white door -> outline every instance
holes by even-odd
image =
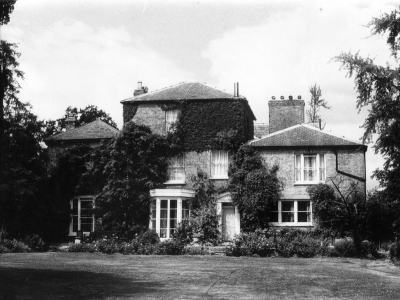
[[[235,208],[232,206],[226,206],[222,208],[222,236],[223,240],[232,240],[234,236],[235,232]]]

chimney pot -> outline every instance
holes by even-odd
[[[137,83],[137,88],[138,90],[142,89],[142,83],[143,82],[139,81]]]
[[[301,96],[300,95],[297,97],[299,101],[300,99],[301,101]]]
[[[289,100],[293,100],[293,97],[291,96],[289,96]]]
[[[66,130],[69,130],[75,128],[76,117],[74,116],[68,116],[65,120],[66,126]]]
[[[275,100],[277,98],[274,96],[272,96],[272,100]]]
[[[284,96],[281,96],[280,99],[283,100],[284,100]]]

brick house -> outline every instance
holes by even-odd
[[[75,127],[75,117],[68,117],[66,120],[66,131],[57,134],[50,137],[45,140],[49,157],[49,171],[51,171],[55,166],[59,157],[68,149],[80,144],[85,144],[93,148],[98,147],[103,140],[108,140],[117,136],[120,131],[99,119],[76,128]],[[70,204],[72,212],[68,235],[71,237],[76,236],[78,231],[81,231],[87,235],[95,229],[95,221],[94,214],[92,211],[94,195],[75,195],[73,199],[71,199]]]
[[[239,132],[245,141],[253,139],[253,122],[255,118],[245,97],[230,94],[197,82],[193,83],[184,82],[167,88],[149,93],[140,83],[132,98],[121,101],[123,108],[124,122],[132,121],[146,125],[155,133],[165,134],[169,131],[172,124],[177,121],[179,110],[175,104],[184,100],[188,108],[195,111],[195,125],[185,133],[185,150],[183,154],[173,158],[170,163],[169,172],[169,180],[164,184],[164,188],[151,190],[151,215],[149,227],[156,230],[162,240],[169,238],[180,222],[189,216],[189,199],[193,198],[195,193],[192,188],[191,176],[197,174],[198,168],[205,172],[213,180],[215,187],[221,187],[227,184],[228,174],[229,155],[227,151],[215,149],[209,141],[215,139],[218,133],[233,130]],[[221,216],[221,229],[224,239],[229,239],[240,232],[240,219],[237,207],[233,206],[229,193],[221,193],[217,198],[217,209]]]
[[[366,183],[365,153],[368,147],[358,142],[324,132],[312,124],[304,124],[304,100],[299,99],[295,100],[269,100],[269,124],[255,124],[255,134],[259,137],[249,143],[258,150],[268,165],[278,164],[280,168],[278,175],[284,182],[284,187],[280,199],[271,215],[272,225],[279,226],[291,226],[302,227],[313,226],[312,205],[310,198],[306,190],[308,186],[322,182],[330,184],[332,180],[345,191],[351,181],[355,181],[365,191]]]

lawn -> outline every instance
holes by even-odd
[[[400,299],[400,268],[395,267],[382,260],[376,261],[340,258],[336,259],[328,258],[303,259],[299,258],[242,258],[207,256],[149,256],[89,254],[81,253],[53,253],[8,254],[0,254],[0,299],[177,299],[348,299]]]

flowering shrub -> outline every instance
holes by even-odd
[[[274,243],[273,238],[267,236],[261,231],[258,231],[250,233],[243,233],[236,237],[231,245],[227,247],[226,255],[231,256],[247,256],[258,255],[262,257],[268,256],[274,253]]]

